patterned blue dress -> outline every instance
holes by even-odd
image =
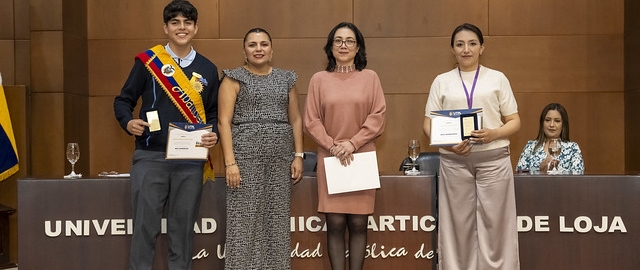
[[[290,220],[291,164],[293,160],[294,144],[293,131],[288,119],[289,92],[297,80],[296,72],[272,68],[272,73],[265,75],[256,75],[244,68],[240,67],[235,69],[223,71],[224,75],[239,81],[240,87],[236,100],[232,121],[232,129],[233,149],[242,180],[240,189],[227,189],[227,220],[225,262],[225,269],[262,269],[285,270],[290,269]]]
[[[573,142],[563,141],[561,143],[561,153],[558,158],[560,162],[559,161],[558,169],[564,174],[584,174],[585,169],[581,151],[577,143]],[[537,142],[536,140],[529,140],[525,146],[521,154],[516,167],[517,171],[529,170],[530,171],[535,171],[539,170],[540,164],[547,158],[547,154],[542,147],[534,149]]]

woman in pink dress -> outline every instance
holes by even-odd
[[[327,225],[327,243],[330,263],[333,270],[344,270],[346,264],[345,255],[345,231],[349,229],[348,247],[349,251],[349,270],[357,270],[363,267],[367,241],[367,217],[374,212],[375,189],[336,194],[328,194],[324,164],[324,157],[331,156],[337,157],[343,166],[348,166],[354,158],[353,153],[376,151],[374,140],[383,133],[386,107],[383,91],[377,74],[373,71],[365,68],[367,64],[364,37],[353,23],[343,22],[333,28],[329,34],[324,49],[329,61],[326,69],[313,75],[310,81],[306,104],[305,119],[305,131],[317,142],[318,162],[317,174],[318,190],[318,212],[325,213]]]

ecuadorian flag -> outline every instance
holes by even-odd
[[[8,105],[7,107],[6,99],[2,85],[2,78],[0,73],[0,181],[4,180],[18,171],[18,158],[16,145],[9,114]]]

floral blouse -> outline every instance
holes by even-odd
[[[559,162],[558,168],[562,173],[571,174],[584,174],[584,163],[580,149],[577,143],[564,141],[561,144],[562,148],[559,158],[558,156]],[[534,153],[534,149],[537,142],[536,140],[529,140],[525,146],[521,154],[516,167],[517,171],[529,170],[532,171],[539,170],[540,164],[542,162],[547,158],[547,154],[542,147],[538,148]]]

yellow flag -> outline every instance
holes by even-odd
[[[18,171],[18,158],[17,149],[10,119],[9,112],[3,87],[2,86],[2,78],[0,73],[0,181],[4,180]]]

